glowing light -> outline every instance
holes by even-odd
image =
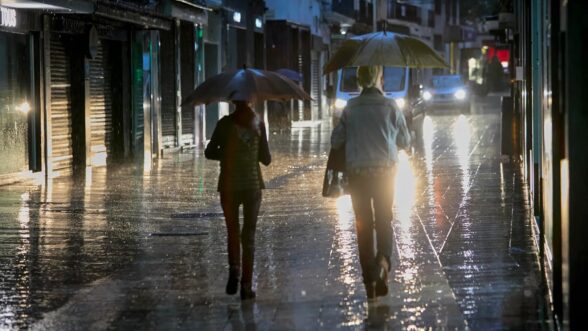
[[[336,99],[335,104],[335,108],[337,109],[341,109],[345,107],[347,103],[347,101],[342,99]]]
[[[456,153],[460,167],[462,171],[462,188],[464,192],[469,190],[470,175],[469,166],[470,149],[471,135],[471,126],[467,119],[464,115],[460,115],[457,120],[454,124],[453,129],[453,133],[454,143],[456,147]]]
[[[465,99],[466,95],[466,94],[465,90],[461,89],[460,89],[456,91],[454,95],[458,100],[462,100]]]
[[[339,224],[342,230],[346,230],[351,229],[354,221],[354,216],[351,199],[350,195],[344,195],[336,199],[336,205],[339,218]]]
[[[423,99],[426,101],[430,100],[432,97],[432,96],[431,92],[427,91],[424,91],[423,95]]]
[[[432,165],[433,161],[432,152],[433,148],[432,148],[434,137],[434,131],[435,129],[433,121],[430,116],[425,116],[423,123],[423,136],[424,148],[426,165],[428,171],[432,170]]]
[[[505,207],[506,194],[506,190],[505,185],[506,185],[504,175],[504,171],[502,161],[500,164],[500,190],[501,206],[504,207]]]
[[[553,143],[553,139],[552,132],[553,132],[552,128],[553,124],[552,125],[552,120],[550,117],[546,117],[543,124],[544,125],[543,129],[544,135],[544,143],[546,154],[551,155],[550,149]]]
[[[404,107],[406,103],[406,102],[404,98],[396,98],[395,100],[396,104],[401,111]]]
[[[17,110],[21,112],[26,114],[26,113],[30,112],[31,108],[28,102],[25,101],[16,107]]]
[[[255,27],[260,29],[261,27],[262,29],[263,24],[261,19],[260,18],[256,18],[255,21]]]
[[[28,201],[30,201],[30,195],[28,192],[24,192],[26,193],[21,194],[21,200],[22,204],[20,209],[18,213],[18,219],[21,226],[24,229],[28,228],[28,224],[30,223],[30,209],[28,206]]]
[[[416,185],[416,179],[408,156],[405,151],[401,150],[398,155],[397,171],[395,179],[394,194],[396,217],[399,220],[401,225],[407,227],[410,225],[410,218],[415,201]]]
[[[237,22],[238,23],[242,22],[241,21],[241,13],[239,12],[234,12],[233,15],[233,21]]]
[[[351,199],[349,195],[340,196],[336,201],[336,205],[338,216],[338,223],[336,224],[335,245],[337,254],[340,256],[341,262],[339,265],[340,269],[338,278],[344,285],[349,293],[353,293],[355,289],[356,278],[353,266],[356,252],[356,244],[354,224],[355,217],[353,211]]]

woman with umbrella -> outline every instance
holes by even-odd
[[[390,256],[392,252],[393,186],[395,167],[397,159],[397,145],[406,148],[410,143],[410,136],[403,113],[397,107],[394,101],[385,97],[381,92],[382,74],[382,66],[392,66],[416,68],[446,68],[447,64],[433,49],[420,39],[409,36],[383,31],[353,37],[343,42],[341,46],[324,66],[323,70],[324,74],[347,67],[358,66],[357,79],[362,91],[359,96],[349,100],[343,111],[340,122],[333,131],[331,138],[332,149],[345,149],[345,169],[348,179],[348,185],[356,218],[357,237],[359,249],[359,257],[368,300],[388,294],[387,275],[391,266]],[[374,242],[378,244],[374,251]]]
[[[219,121],[205,150],[205,156],[209,159],[220,161],[220,172],[218,184],[221,204],[224,213],[227,232],[229,275],[226,287],[226,293],[231,295],[237,293],[240,280],[240,295],[242,300],[253,299],[256,295],[252,287],[256,225],[262,198],[261,190],[265,188],[259,163],[266,165],[271,164],[271,155],[269,149],[265,124],[250,107],[250,103],[266,100],[310,99],[309,95],[288,78],[276,73],[255,69],[244,68],[239,70],[224,73],[211,77],[201,84],[184,100],[182,104],[205,104],[221,101],[231,101],[235,106],[234,112]],[[241,230],[239,220],[239,207],[243,205],[243,225]]]
[[[266,133],[265,125],[245,101],[234,100],[235,110],[231,115],[223,117],[218,123],[214,131],[211,139],[205,150],[205,156],[209,159],[220,161],[220,173],[218,187],[220,194],[221,205],[225,216],[227,231],[229,266],[229,279],[226,286],[226,293],[231,295],[237,293],[239,279],[241,275],[241,299],[251,299],[255,297],[255,293],[252,289],[252,282],[255,234],[256,224],[261,202],[261,190],[265,189],[259,162],[267,166],[271,163],[271,158]],[[243,228],[240,232],[239,217],[239,205],[243,205]],[[243,250],[241,263],[241,245]]]
[[[398,109],[393,100],[386,98],[381,91],[382,66],[360,66],[357,71],[357,81],[362,91],[359,96],[350,100],[344,109],[339,123],[332,132],[331,143],[333,149],[345,148],[345,164],[353,208],[355,213],[360,265],[368,299],[374,299],[379,296],[388,294],[387,275],[391,265],[390,257],[392,252],[392,226],[393,184],[397,159],[397,145],[404,148],[410,145],[410,135],[402,112]],[[376,241],[377,251],[373,250]],[[374,229],[377,234],[374,239]]]

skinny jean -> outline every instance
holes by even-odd
[[[390,257],[392,253],[393,235],[392,223],[393,217],[394,175],[383,175],[381,176],[349,176],[349,187],[356,220],[356,227],[360,262],[361,266],[364,283],[368,283],[375,280],[376,275],[372,275],[375,267],[376,258],[385,257],[390,267]]]
[[[221,191],[220,194],[221,205],[224,213],[227,232],[228,260],[231,270],[239,270],[242,262],[242,274],[241,283],[251,283],[253,271],[255,238],[256,225],[262,197],[261,190],[244,190],[240,191]],[[243,205],[243,225],[241,230],[239,220],[239,207]],[[241,246],[242,248],[242,260],[241,257]]]

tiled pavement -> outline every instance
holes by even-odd
[[[298,129],[289,134],[271,134],[270,141],[274,162],[263,171],[267,184],[258,227],[255,277],[258,299],[242,304],[238,298],[223,294],[227,274],[224,224],[216,190],[218,164],[204,159],[201,151],[169,156],[147,174],[130,166],[99,168],[84,180],[56,179],[45,185],[19,184],[0,188],[0,329],[67,330],[328,330],[464,329],[481,330],[538,330],[550,328],[527,203],[516,165],[500,164],[498,99],[491,97],[476,103],[472,115],[434,113],[425,120],[424,146],[410,157],[403,156],[396,183],[395,248],[390,296],[367,306],[357,258],[353,219],[348,196],[338,200],[324,199],[320,194],[330,129]]]

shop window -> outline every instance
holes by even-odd
[[[0,32],[0,159],[0,175],[19,172],[28,170],[28,120],[34,104],[30,98],[30,78],[31,70],[29,56],[29,45],[27,36],[23,35]]]

